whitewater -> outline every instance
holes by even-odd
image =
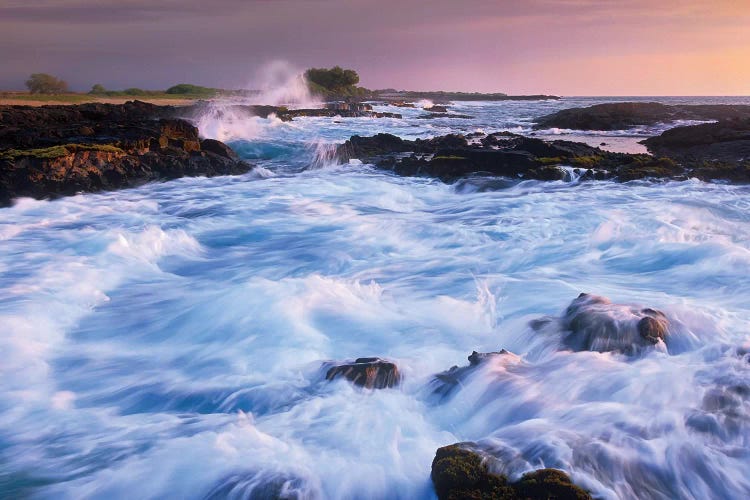
[[[599,499],[747,498],[750,486],[750,187],[688,180],[680,182],[516,181],[476,177],[449,184],[434,179],[399,177],[359,162],[337,166],[330,150],[354,134],[392,133],[407,138],[506,130],[546,138],[579,140],[618,151],[643,152],[639,141],[674,124],[612,132],[532,131],[533,118],[564,108],[617,100],[601,98],[569,98],[558,101],[454,103],[450,111],[473,117],[422,119],[423,110],[376,106],[376,110],[402,113],[404,118],[297,118],[293,122],[212,113],[199,122],[202,135],[225,140],[256,168],[244,176],[182,179],[130,189],[44,201],[21,199],[0,212],[0,498],[176,498],[433,499],[430,465],[438,447],[465,441],[476,441],[505,460],[512,478],[541,467],[560,468]],[[532,328],[538,318],[560,316],[581,291],[664,312],[682,333],[674,349],[651,349],[637,355],[570,351],[558,332]],[[400,387],[370,391],[321,376],[321,363],[376,355],[396,362],[404,377]],[[433,377],[455,365],[464,366],[470,353],[504,350],[514,353],[483,364],[446,398],[432,392]],[[666,103],[743,103],[748,99],[654,98]]]

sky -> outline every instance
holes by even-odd
[[[0,89],[21,89],[29,73],[48,72],[66,80],[74,90],[87,90],[96,82],[114,90],[130,87],[162,89],[180,82],[227,88],[257,88],[266,77],[266,69],[283,61],[293,68],[343,66],[358,70],[363,87],[420,90],[457,90],[521,94],[598,95],[750,95],[750,0],[226,0],[0,0]]]

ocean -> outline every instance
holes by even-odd
[[[473,117],[422,119],[423,110],[376,105],[375,110],[403,113],[403,119],[345,118],[298,118],[293,121],[208,115],[198,123],[203,135],[226,141],[257,168],[244,176],[182,179],[130,189],[44,201],[21,199],[0,214],[0,498],[176,498],[433,499],[430,465],[438,447],[465,441],[477,442],[504,458],[511,478],[541,467],[560,468],[599,499],[745,498],[750,489],[750,187],[688,180],[663,182],[561,181],[512,181],[475,177],[448,184],[435,179],[400,177],[356,161],[341,166],[332,161],[332,147],[355,134],[391,133],[410,139],[457,133],[508,131],[585,142],[620,152],[645,152],[638,142],[675,124],[612,132],[532,131],[533,118],[561,109],[635,98],[567,98],[557,101],[456,102],[449,110]],[[582,291],[665,312],[675,331],[675,341],[634,355],[569,350],[559,330],[532,328],[535,319],[560,316]],[[375,355],[396,362],[404,377],[400,387],[367,391],[340,380],[326,382],[321,363]],[[470,353],[502,350],[514,353],[485,362],[448,397],[433,392],[434,375],[466,362]],[[750,98],[636,98],[667,103],[750,103]]]

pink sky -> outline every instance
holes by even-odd
[[[284,60],[299,68],[340,65],[358,69],[364,85],[372,88],[431,89],[584,95],[750,95],[750,0],[631,0],[421,1],[323,0],[161,0],[1,0],[0,5],[0,56],[4,60],[0,88],[21,87],[28,73],[42,71],[54,73],[82,90],[100,82],[111,88],[138,87],[161,88],[180,82],[229,87],[252,86],[259,67],[271,61]]]

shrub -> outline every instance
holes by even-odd
[[[128,88],[124,90],[123,89],[122,93],[127,95],[136,96],[140,96],[147,95],[148,92],[142,89],[138,88]]]
[[[103,85],[99,84],[94,84],[89,92],[89,94],[96,95],[103,95],[107,93],[107,91]]]
[[[31,75],[25,84],[31,93],[48,94],[64,93],[68,91],[68,86],[66,82],[51,75],[44,73],[36,73]]]
[[[213,95],[217,93],[219,89],[205,87],[191,84],[186,84],[178,84],[171,87],[166,90],[166,94],[174,94],[181,95],[185,94],[198,95]]]

